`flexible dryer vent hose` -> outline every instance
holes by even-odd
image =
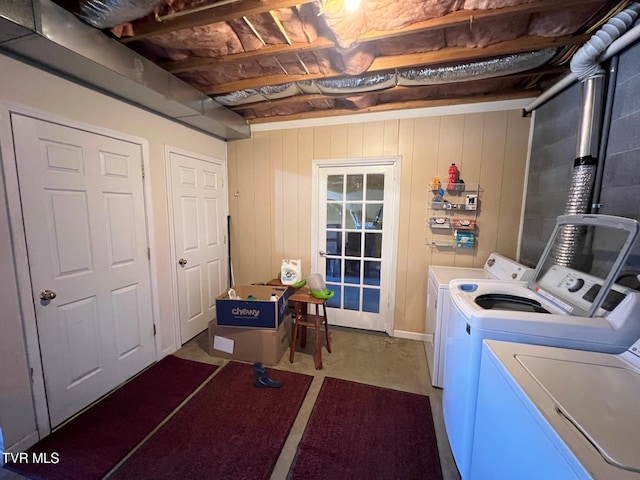
[[[604,76],[604,71],[599,62],[599,58],[611,44],[629,29],[636,21],[640,12],[640,3],[634,2],[621,12],[606,22],[576,53],[572,58],[570,64],[571,72],[575,74],[579,80],[583,81],[591,76]]]

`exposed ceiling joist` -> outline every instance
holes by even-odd
[[[251,124],[259,124],[277,121],[287,121],[300,120],[312,118],[325,118],[343,115],[349,115],[367,113],[373,113],[397,110],[438,107],[467,104],[499,101],[523,98],[530,98],[539,95],[541,91],[538,89],[533,89],[525,92],[518,90],[506,91],[498,93],[480,96],[476,95],[470,96],[460,96],[434,100],[419,100],[397,103],[393,106],[389,105],[378,105],[361,109],[357,111],[345,109],[336,109],[318,110],[302,113],[287,115],[282,115],[275,118],[264,117],[251,120]]]
[[[363,43],[376,41],[428,31],[439,30],[461,25],[469,25],[499,17],[507,20],[510,16],[565,9],[598,2],[600,0],[569,0],[562,2],[542,0],[530,3],[481,11],[473,10],[464,10],[453,12],[445,16],[412,24],[400,29],[385,31],[368,31],[358,38],[358,42]],[[277,45],[269,45],[257,50],[216,57],[199,57],[178,61],[161,63],[161,66],[172,73],[179,73],[194,70],[212,68],[223,63],[249,61],[259,58],[286,53],[306,51],[317,51],[336,47],[336,43],[324,37],[318,37],[315,42]]]
[[[155,16],[151,15],[134,22],[135,36],[122,38],[122,42],[126,43],[147,38],[156,35],[183,29],[197,27],[263,13],[282,8],[287,8],[316,1],[317,0],[243,0],[243,1],[219,6],[215,6],[215,2],[210,2],[213,8],[206,10],[197,10],[190,14],[178,16],[161,21],[156,20]]]
[[[362,0],[358,10],[348,12],[341,0],[160,0],[153,14],[114,26],[110,32],[117,36],[128,36],[120,41],[185,82],[254,123],[310,116],[351,114],[363,111],[382,111],[443,103],[487,101],[495,94],[502,98],[528,96],[551,84],[568,70],[568,60],[580,45],[612,16],[629,5],[629,0]],[[129,9],[130,0],[109,0],[115,8]],[[91,6],[93,0],[55,0],[61,2],[74,1]]]

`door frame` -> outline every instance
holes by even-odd
[[[319,214],[317,206],[317,200],[320,189],[320,169],[327,167],[354,167],[377,166],[393,166],[393,173],[394,198],[390,200],[393,216],[391,223],[391,232],[393,247],[393,256],[391,260],[391,269],[387,302],[389,311],[391,315],[386,323],[384,332],[393,337],[395,320],[394,316],[396,294],[398,245],[401,172],[401,155],[390,155],[379,157],[369,157],[338,159],[320,159],[312,161],[311,216],[311,271],[317,271],[317,261],[319,248],[318,241],[318,228]]]
[[[4,178],[17,287],[27,355],[37,430],[39,440],[51,432],[43,369],[37,327],[35,309],[33,303],[33,292],[27,252],[27,240],[24,228],[17,167],[11,122],[11,114],[13,113],[49,122],[132,143],[140,146],[144,171],[148,173],[143,176],[143,192],[148,246],[150,250],[149,268],[152,306],[152,322],[156,326],[155,345],[156,361],[161,350],[161,327],[158,317],[160,302],[158,294],[157,253],[155,237],[153,233],[155,230],[150,175],[149,145],[146,139],[130,135],[91,124],[80,122],[66,117],[30,107],[0,98],[0,166]]]
[[[221,162],[224,172],[224,190],[223,192],[225,200],[224,223],[226,225],[229,212],[228,185],[228,163],[226,159],[220,159],[210,156],[206,156],[168,145],[165,145],[165,174],[167,193],[167,202],[169,226],[170,257],[171,267],[170,271],[171,285],[171,295],[174,318],[174,334],[176,341],[175,350],[179,349],[182,344],[179,303],[177,271],[175,267],[178,260],[176,254],[175,225],[175,214],[173,206],[173,194],[171,160],[171,154],[173,153],[190,157],[210,163]],[[225,246],[230,239],[228,237],[228,232],[224,232],[224,240]],[[226,257],[228,271],[230,259],[227,252]],[[227,272],[225,272],[225,279],[228,278]]]

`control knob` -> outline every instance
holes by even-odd
[[[580,290],[584,285],[585,282],[582,278],[572,277],[568,279],[567,280],[565,284],[569,292],[576,292]]]

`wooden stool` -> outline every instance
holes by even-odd
[[[314,357],[316,369],[322,369],[322,342],[321,331],[323,323],[325,328],[326,347],[328,352],[331,353],[328,324],[326,314],[326,299],[320,299],[312,296],[308,293],[308,289],[300,289],[288,298],[295,304],[292,331],[292,336],[290,350],[290,362],[293,363],[299,328],[300,330],[300,344],[303,349],[306,345],[307,326],[315,329],[315,350]],[[312,309],[315,313],[309,313],[309,305],[313,305]],[[322,306],[322,314],[318,311]]]

